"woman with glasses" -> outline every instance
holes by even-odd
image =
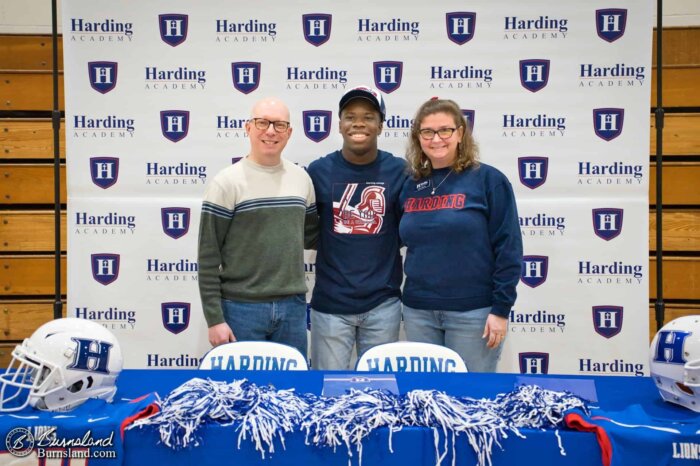
[[[522,257],[522,241],[513,189],[505,175],[491,166],[478,162],[476,145],[461,110],[454,101],[435,98],[424,103],[417,111],[411,133],[407,157],[413,175],[405,182],[400,197],[403,213],[400,223],[401,240],[407,249],[404,267],[406,278],[403,291],[403,316],[408,340],[444,345],[458,352],[465,362],[470,372],[495,372],[507,330],[508,317],[516,298],[516,286],[520,276]]]

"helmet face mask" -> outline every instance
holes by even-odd
[[[650,351],[650,370],[652,379],[659,390],[661,397],[666,401],[679,405],[696,412],[700,412],[700,316],[686,316],[671,321],[658,331],[651,344]]]
[[[2,400],[2,411],[18,411],[24,408],[29,404],[31,393],[36,391],[38,380],[37,374],[46,373],[46,370],[43,365],[26,357],[26,351],[23,346],[27,344],[27,339],[22,344],[17,346],[13,351],[12,355],[12,359],[5,373],[0,375],[0,400]]]
[[[115,381],[122,368],[123,361],[119,344],[113,334],[97,323],[82,319],[66,318],[52,321],[42,326],[13,350],[13,358],[6,372],[0,376],[0,412],[9,412],[24,409],[28,405],[42,410],[57,411],[67,411],[76,407],[92,397],[111,401],[116,391]]]

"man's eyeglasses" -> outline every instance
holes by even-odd
[[[419,130],[420,137],[425,140],[432,140],[436,133],[440,139],[449,139],[458,128],[442,128],[438,130],[428,129],[423,129]]]
[[[267,119],[261,118],[252,118],[251,120],[254,124],[254,125],[258,130],[265,131],[272,125],[275,131],[281,133],[286,131],[290,126],[290,122],[284,121],[272,121]]]

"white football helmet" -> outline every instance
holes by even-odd
[[[31,336],[15,347],[12,353],[13,358],[6,372],[0,376],[0,412],[19,411],[28,405],[42,410],[55,411],[67,411],[76,407],[92,397],[111,401],[116,391],[115,383],[124,363],[119,344],[113,334],[98,323],[78,318],[63,318],[51,321],[38,328]]]
[[[666,324],[657,332],[651,344],[650,351],[650,368],[651,376],[664,400],[677,404],[694,411],[700,412],[700,316],[685,316],[676,319]]]

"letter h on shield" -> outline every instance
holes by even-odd
[[[302,15],[303,31],[304,37],[307,42],[317,47],[325,43],[330,39],[332,22],[332,15],[316,13],[317,14],[306,14]]]
[[[188,328],[190,320],[190,311],[191,307],[190,303],[184,302],[167,302],[161,304],[162,323],[165,329],[174,334],[179,334]]]
[[[170,46],[174,47],[179,45],[185,41],[187,37],[188,27],[188,15],[180,14],[163,14],[159,16],[159,26],[161,39]]]
[[[472,39],[474,36],[476,17],[476,12],[452,12],[450,13],[446,13],[446,27],[448,39],[459,45],[463,45]]]
[[[189,120],[190,112],[188,111],[174,110],[160,111],[161,127],[162,133],[165,138],[173,142],[178,142],[187,136],[189,128]]]
[[[391,93],[400,87],[402,79],[403,62],[397,61],[379,61],[373,63],[373,70],[375,85],[376,87],[386,93]]]
[[[182,207],[168,207],[166,208],[161,208],[161,217],[162,227],[165,234],[175,239],[179,239],[188,233],[190,222],[190,209]]]
[[[617,40],[623,36],[626,28],[627,10],[625,9],[600,9],[595,11],[596,25],[596,30],[599,37],[604,40],[611,43]]]
[[[318,143],[328,137],[330,133],[330,124],[332,116],[332,111],[316,110],[310,110],[308,111],[303,111],[302,116],[305,135],[311,140]]]
[[[544,184],[547,178],[548,168],[548,157],[520,157],[518,160],[519,179],[522,184],[531,189],[535,189]]]
[[[623,129],[624,117],[624,109],[620,108],[601,108],[593,110],[593,119],[595,134],[599,137],[607,141],[614,139],[620,135]]]
[[[610,208],[600,208],[592,210],[593,223],[594,233],[599,237],[607,241],[611,240],[619,236],[622,230],[624,209]]]
[[[117,182],[119,170],[119,159],[112,157],[90,157],[90,168],[91,178],[94,184],[102,189],[106,189],[112,186]]]
[[[548,273],[548,256],[539,256],[532,255],[528,256],[523,256],[523,260],[521,270],[521,281],[526,285],[532,288],[539,286],[546,281]]]
[[[521,85],[526,89],[532,92],[536,92],[542,89],[547,85],[550,71],[550,60],[536,59],[529,60],[520,60],[520,77]]]
[[[622,328],[624,309],[620,306],[607,306],[593,306],[592,309],[594,330],[600,335],[608,339],[620,333]]]
[[[233,62],[231,65],[233,85],[235,89],[236,89],[244,94],[248,94],[254,91],[259,87],[261,71],[261,62]]]
[[[110,351],[113,345],[107,342],[89,339],[71,338],[78,345],[73,355],[73,363],[68,368],[77,370],[97,372],[105,374],[109,373],[108,367]]]
[[[93,89],[100,93],[105,94],[111,91],[117,86],[118,63],[105,61],[96,61],[94,62],[88,62],[88,68],[90,84]]]
[[[91,254],[91,266],[93,278],[99,283],[103,285],[107,285],[112,283],[118,278],[120,263],[120,254]]]
[[[549,353],[539,352],[523,352],[519,354],[519,363],[520,373],[525,374],[548,374]]]

